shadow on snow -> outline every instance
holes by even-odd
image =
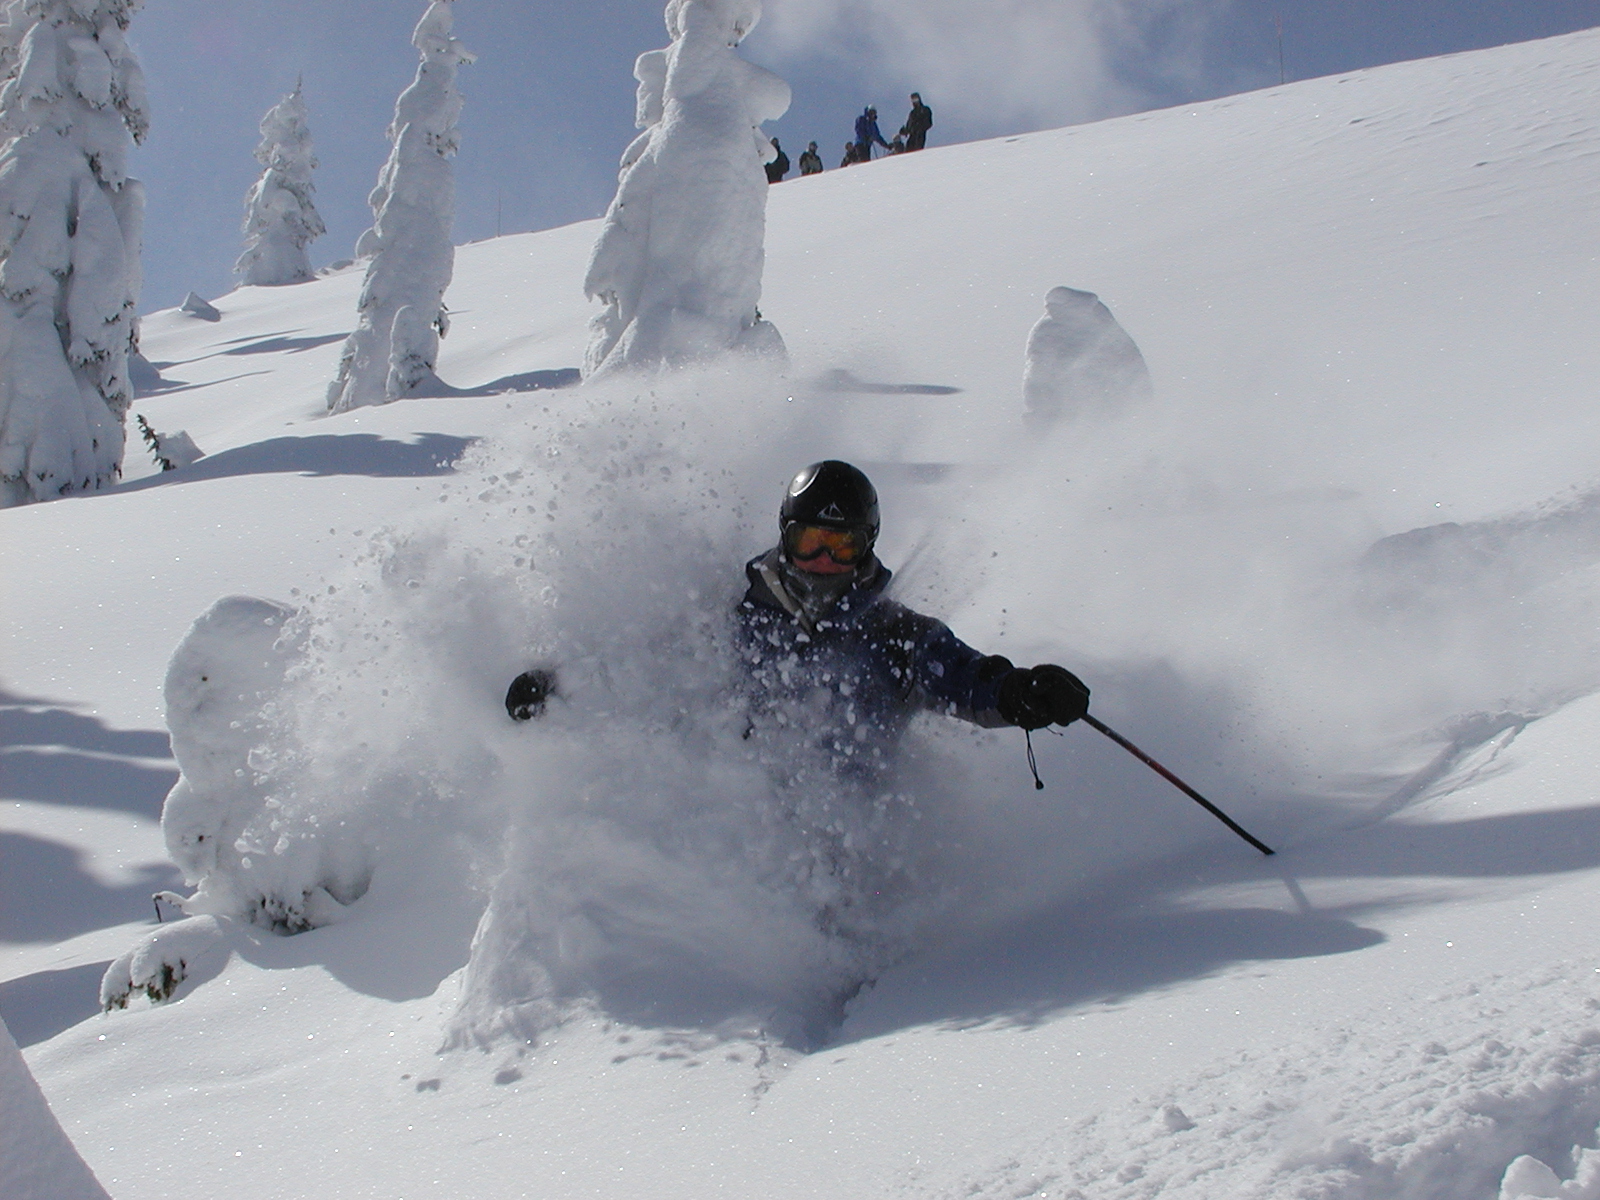
[[[422,433],[412,442],[387,439],[373,433],[283,436],[209,455],[190,465],[124,484],[101,494],[116,494],[162,486],[248,475],[296,473],[308,476],[426,477],[453,474],[455,463],[476,439],[435,433]]]

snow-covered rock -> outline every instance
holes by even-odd
[[[213,322],[221,321],[221,313],[215,306],[192,290],[187,294],[178,311],[198,319]]]
[[[585,294],[606,306],[592,321],[583,370],[588,378],[618,367],[652,367],[706,358],[732,349],[782,357],[782,339],[758,311],[762,280],[768,183],[762,166],[777,155],[761,124],[787,112],[791,90],[782,79],[741,59],[734,49],[760,20],[761,0],[669,0],[665,15],[671,46],[639,56],[635,69],[639,135],[622,157],[618,189],[593,252],[584,284]]]

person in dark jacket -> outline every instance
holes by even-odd
[[[901,733],[918,710],[934,710],[984,727],[1017,726],[1028,730],[1076,721],[1088,712],[1089,689],[1072,673],[1054,664],[1019,669],[1003,656],[982,654],[957,638],[941,621],[914,611],[886,595],[893,575],[873,553],[880,523],[876,490],[864,474],[849,463],[831,460],[806,466],[789,484],[779,513],[780,543],[747,563],[748,590],[738,609],[741,653],[747,669],[750,734],[794,730],[843,778],[872,779],[888,766]]]
[[[874,144],[889,150],[889,142],[885,140],[878,126],[877,119],[878,114],[875,107],[868,106],[855,122],[856,161],[861,162],[870,162],[872,157],[872,149]]]
[[[913,92],[910,96],[912,107],[901,133],[905,138],[905,150],[909,152],[924,149],[927,134],[933,124],[933,116],[931,108],[923,104],[920,94]]]
[[[813,141],[808,144],[807,150],[800,156],[798,165],[802,176],[807,176],[822,173],[824,169],[818,150],[817,142]]]
[[[790,160],[780,146],[778,138],[773,137],[770,142],[776,152],[776,156],[773,160],[765,165],[766,176],[770,185],[781,181],[791,168]]]
[[[843,157],[840,164],[841,168],[856,164],[859,160],[858,153],[859,148],[854,141],[845,143]]]

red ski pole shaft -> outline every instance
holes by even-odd
[[[1086,714],[1082,719],[1090,726],[1122,747],[1155,771],[1199,804],[1245,841],[1265,855],[1274,855],[1274,851],[1243,828],[1218,807],[1209,801],[1160,763],[1131,742],[1091,715]]]

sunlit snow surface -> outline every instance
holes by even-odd
[[[469,394],[313,419],[353,313],[360,272],[218,298],[214,325],[168,311],[146,319],[144,350],[175,386],[135,405],[159,430],[186,428],[208,457],[105,495],[3,513],[4,579],[2,1010],[64,1126],[112,1196],[303,1195],[1493,1197],[1511,1161],[1528,1153],[1567,1178],[1600,1119],[1600,963],[1591,916],[1600,850],[1596,606],[1600,542],[1596,215],[1600,36],[1582,34],[1016,139],[932,151],[773,189],[763,310],[784,330],[793,361],[786,378],[735,367],[571,390],[589,313],[578,295],[594,224],[461,248],[440,375]],[[723,620],[793,468],[828,454],[860,462],[879,483],[901,596],[985,650],[1068,663],[1091,683],[1097,714],[1177,769],[1282,853],[1265,861],[1124,753],[1083,727],[1036,739],[1047,791],[1033,792],[1018,735],[927,719],[909,737],[901,800],[871,832],[908,864],[873,951],[879,983],[836,1012],[849,964],[809,920],[815,898],[725,711]],[[235,851],[266,892],[331,879],[354,901],[338,922],[291,938],[225,919],[173,1003],[92,1017],[101,967],[154,930],[148,892],[176,886],[154,819],[174,772],[161,738],[166,662],[197,616],[232,593],[294,608],[297,654],[251,764],[264,780]],[[1155,384],[1150,402],[1039,435],[1022,423],[1023,345],[1055,285],[1097,292],[1140,346]],[[554,660],[564,693],[539,724],[513,727],[500,704],[513,673]]]

